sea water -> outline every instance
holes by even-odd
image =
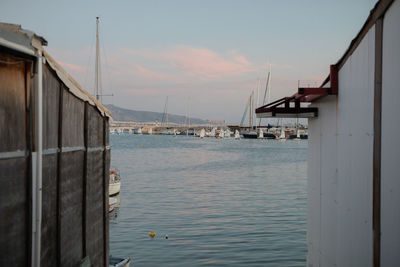
[[[266,140],[198,138],[189,136],[135,135],[110,135],[111,167],[120,169],[121,176],[121,188],[119,208],[110,215],[110,253],[114,256],[130,256],[135,267],[146,266],[306,266],[306,187],[307,141],[286,141]],[[154,239],[149,236],[150,230],[156,232]]]

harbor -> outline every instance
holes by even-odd
[[[282,142],[245,139],[240,140],[207,138],[203,139],[188,136],[146,135],[136,136],[135,135],[110,135],[111,153],[111,165],[118,165],[123,179],[120,196],[120,204],[117,218],[110,218],[110,255],[131,255],[136,266],[219,266],[223,265],[302,266],[306,265],[306,196],[307,140]],[[153,239],[148,236],[152,229],[156,234]]]
[[[0,21],[0,206],[0,266],[62,267],[215,266],[355,266],[382,267],[397,266],[400,260],[400,212],[396,208],[400,200],[399,166],[400,142],[393,133],[400,131],[400,118],[395,110],[399,99],[400,67],[400,0],[379,0],[368,3],[321,3],[314,0],[312,12],[304,2],[230,2],[218,1],[208,6],[198,2],[159,2],[154,10],[153,2],[139,1],[121,6],[99,4],[94,11],[83,2],[80,14],[70,5],[61,5],[63,12],[56,13],[54,3],[46,2],[46,16],[33,17],[33,13],[44,14],[42,6],[23,3],[32,13],[22,14],[16,3],[6,2],[0,12],[5,21]],[[279,20],[279,26],[264,28]],[[288,21],[280,21],[284,13]]]

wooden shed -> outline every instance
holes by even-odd
[[[371,11],[363,26],[346,51],[336,64],[331,66],[330,74],[319,88],[301,88],[293,95],[257,109],[256,113],[260,117],[282,116],[309,117],[308,175],[307,266],[363,266],[367,267],[400,266],[400,210],[398,206],[400,202],[400,143],[397,134],[400,130],[400,118],[397,109],[400,98],[400,0],[379,0]],[[299,105],[303,102],[312,103],[306,108]]]
[[[110,113],[76,82],[43,48],[47,44],[46,40],[32,32],[22,29],[19,25],[0,23],[0,238],[0,266],[77,266],[84,257],[89,256],[92,266],[108,266],[109,219],[108,214],[108,191],[110,152],[108,131]]]

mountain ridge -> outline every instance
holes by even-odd
[[[163,113],[150,111],[145,111],[133,110],[119,107],[111,104],[108,104],[104,106],[111,111],[113,120],[116,121],[121,121],[144,122],[152,122],[156,121],[161,122],[163,117]],[[175,123],[185,123],[186,117],[181,115],[177,115],[168,113],[168,122]],[[210,123],[206,120],[197,118],[190,118],[190,124],[207,124]]]

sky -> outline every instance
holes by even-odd
[[[96,16],[100,16],[100,46],[102,89],[104,96],[101,102],[130,109],[163,112],[167,95],[169,113],[213,120],[225,120],[229,123],[239,123],[252,90],[259,91],[259,100],[263,98],[267,74],[271,68],[271,101],[297,92],[298,80],[301,85],[318,86],[329,74],[329,65],[337,62],[361,28],[377,0],[208,0],[196,1],[192,0],[90,1],[40,1],[0,0],[0,21],[17,24],[42,36],[48,41],[47,51],[88,91],[93,94],[94,78]]]

